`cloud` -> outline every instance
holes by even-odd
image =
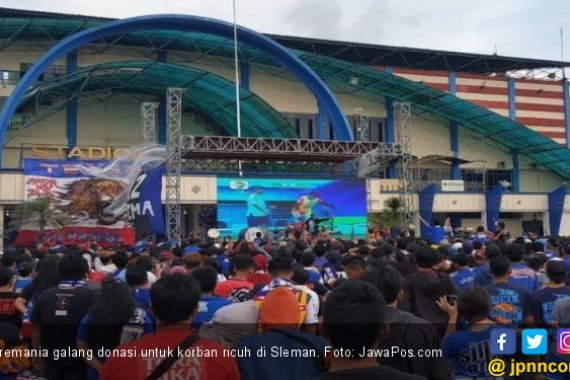
[[[263,32],[301,36],[422,48],[484,53],[493,53],[496,43],[499,54],[550,59],[560,59],[560,26],[565,27],[566,41],[570,41],[570,19],[566,15],[570,13],[570,1],[564,0],[486,0],[468,1],[444,0],[236,0],[238,7],[238,23]],[[232,0],[97,0],[60,0],[52,3],[41,0],[4,0],[2,6],[77,14],[112,17],[126,17],[145,14],[168,13],[192,14],[232,21]],[[570,44],[566,43],[567,55],[570,59]]]
[[[341,38],[341,30],[343,11],[340,0],[307,0],[303,1],[298,1],[294,2],[294,6],[284,13],[284,17],[281,21],[286,25],[289,30],[289,34],[298,34],[324,38],[332,38],[336,39]]]

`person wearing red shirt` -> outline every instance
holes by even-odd
[[[248,276],[254,272],[254,262],[249,254],[241,254],[241,253],[232,257],[232,262],[235,272],[234,276],[227,280],[217,284],[214,290],[214,295],[220,297],[229,299],[233,301],[241,302],[246,300],[249,293],[254,286],[254,283],[248,281]]]
[[[151,303],[154,314],[158,321],[156,333],[144,336],[138,339],[120,346],[114,350],[101,369],[100,380],[120,380],[124,379],[141,380],[147,379],[164,360],[168,358],[169,353],[176,358],[164,373],[154,378],[169,379],[231,380],[239,380],[239,372],[235,359],[228,355],[224,355],[223,348],[219,343],[198,338],[185,350],[178,350],[179,346],[195,333],[189,329],[190,322],[196,312],[199,299],[201,294],[199,283],[192,277],[180,274],[164,276],[151,287]]]
[[[262,254],[258,254],[253,257],[255,267],[255,271],[248,276],[248,281],[256,285],[264,285],[268,284],[271,280],[271,276],[267,273],[268,265],[268,261],[266,257]]]

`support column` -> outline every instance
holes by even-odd
[[[508,90],[508,96],[509,114],[509,118],[512,120],[516,120],[516,96],[515,81],[512,77],[507,80]]]
[[[317,126],[317,140],[329,140],[330,138],[329,133],[330,135],[330,122],[327,114],[323,107],[318,103]]]
[[[250,66],[248,62],[241,62],[239,66],[240,70],[240,75],[239,73],[240,81],[240,86],[244,89],[249,91],[250,87]]]
[[[450,222],[453,229],[457,228],[462,226],[462,214],[460,213],[452,213],[450,216]]]
[[[461,173],[459,166],[459,162],[457,161],[459,149],[458,123],[454,121],[449,121],[449,130],[450,146],[450,150],[454,159],[451,166],[451,179],[455,180],[459,180],[462,178]],[[448,88],[451,95],[456,95],[456,72],[450,71],[448,78]]]
[[[162,145],[166,145],[167,125],[167,119],[166,106],[163,99],[162,98],[158,108],[158,143]]]
[[[4,244],[3,246],[4,240],[4,232],[7,226],[5,226],[4,205],[0,205],[0,249],[3,253],[4,251]]]
[[[550,230],[550,235],[555,236],[559,235],[561,226],[562,218],[564,211],[564,204],[567,192],[567,188],[565,184],[548,194],[548,205],[549,209],[548,214],[548,218]]]
[[[512,192],[520,192],[520,175],[519,160],[519,156],[517,151],[512,151],[512,162],[513,166],[511,180],[511,188]]]
[[[158,108],[158,144],[164,145],[166,144],[167,126],[167,118],[165,100],[164,98],[161,98]],[[158,50],[156,53],[156,59],[158,62],[165,63],[168,61],[167,50]]]
[[[385,125],[385,139],[387,143],[395,143],[395,124],[394,107],[394,103],[393,99],[389,97],[385,97],[386,116]],[[387,178],[396,178],[396,170],[395,163],[390,163],[388,168]],[[386,73],[393,74],[393,67],[388,66],[384,68]]]
[[[564,79],[562,82],[562,86],[564,97],[564,125],[566,132],[566,147],[570,149],[570,83],[568,83],[568,79]]]
[[[486,229],[493,232],[496,230],[496,224],[499,220],[502,197],[504,191],[504,187],[502,185],[498,185],[486,193]]]
[[[427,223],[431,223],[433,211],[433,207],[434,199],[437,188],[436,184],[431,184],[419,192],[419,214]],[[420,234],[422,237],[426,237],[430,234],[427,226],[420,222]]]
[[[77,113],[78,111],[77,96],[76,96],[66,104],[66,134],[68,147],[70,148],[77,145],[77,121],[78,117]],[[67,54],[67,73],[73,73],[77,68],[77,63],[78,59],[77,54],[77,50],[73,50],[73,51]]]
[[[180,239],[180,222],[181,218],[180,195],[180,186],[182,151],[181,143],[182,117],[182,100],[185,89],[181,88],[168,88],[166,92],[167,110],[167,158],[165,163],[166,173],[166,213],[167,237],[170,239]]]
[[[511,190],[514,192],[520,192],[520,173],[518,151],[512,151],[512,165]],[[509,116],[510,119],[516,121],[516,87],[514,78],[508,78],[508,94]]]

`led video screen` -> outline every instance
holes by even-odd
[[[249,178],[217,178],[218,225],[223,235],[237,236],[245,229],[252,227],[272,230],[281,229],[300,221],[306,221],[313,216],[317,220],[319,227],[324,227],[347,238],[357,238],[365,236],[367,225],[366,187],[364,179],[319,179]]]

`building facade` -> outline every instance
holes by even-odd
[[[553,192],[565,185],[566,173],[570,176],[570,161],[565,161],[570,123],[568,84],[562,77],[559,62],[369,45],[278,36],[269,36],[306,62],[329,86],[347,119],[354,136],[361,137],[359,128],[366,124],[366,140],[382,142],[396,141],[394,101],[409,101],[412,109],[411,146],[415,213],[429,208],[433,217],[451,216],[455,226],[474,227],[488,224],[489,193],[498,186],[505,188],[499,199],[498,218],[505,221],[511,231],[517,234],[538,226],[547,233],[570,235],[570,198],[565,197],[563,204],[554,202]],[[180,86],[188,89],[183,116],[183,134],[205,136],[235,135],[230,117],[235,107],[234,102],[214,95],[231,87],[235,77],[229,41],[207,37],[205,33],[170,33],[130,31],[83,45],[51,65],[22,99],[4,138],[0,179],[0,204],[8,218],[13,207],[24,199],[22,165],[23,158],[94,159],[111,158],[115,149],[141,144],[141,101],[165,102],[158,93],[160,86]],[[240,85],[247,93],[244,102],[252,137],[335,140],[337,136],[314,94],[291,73],[253,49],[240,45]],[[0,104],[5,103],[22,77],[54,44],[79,31],[113,21],[91,17],[2,9],[0,13]],[[187,233],[196,225],[197,205],[216,203],[216,170],[196,172],[188,169],[183,176],[181,186],[182,219]],[[388,167],[369,179],[369,212],[383,211],[383,200],[398,193],[396,171]],[[165,109],[159,108],[158,141],[165,142]],[[256,126],[272,124],[280,131],[260,135]],[[446,180],[463,181],[459,192],[441,185]],[[551,149],[561,153],[560,159],[536,158]],[[435,193],[427,202],[420,191],[435,184]],[[407,96],[398,92],[398,85],[379,87],[391,81],[411,89]],[[209,89],[200,84],[205,78],[218,85]],[[346,75],[347,67],[358,69],[360,74]],[[529,147],[517,149],[517,137]],[[445,99],[449,107],[433,105]],[[537,78],[536,72],[546,69],[548,73]],[[248,173],[254,176],[272,173]],[[532,148],[534,138],[538,151]]]

